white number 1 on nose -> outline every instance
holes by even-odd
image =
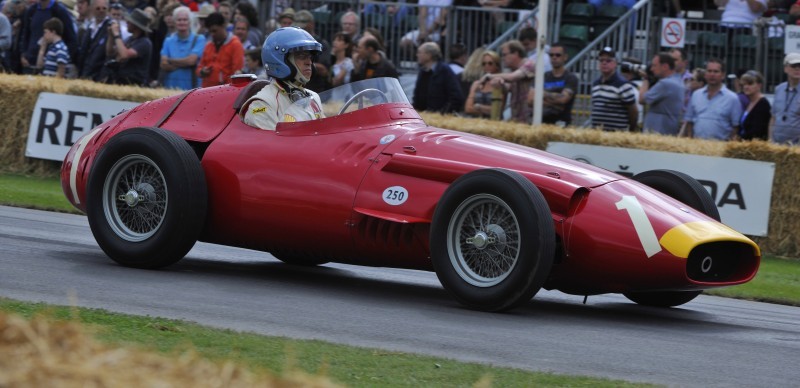
[[[648,258],[649,258],[662,250],[654,229],[637,198],[633,196],[623,196],[621,200],[615,204],[618,210],[625,210],[630,217],[639,239]]]

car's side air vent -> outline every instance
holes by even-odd
[[[460,136],[456,135],[443,133],[432,131],[419,131],[421,132],[416,132],[410,135],[409,140],[414,140],[421,139],[422,142],[434,142],[437,144],[441,144],[442,142],[459,138]]]
[[[392,248],[404,245],[410,245],[413,241],[415,224],[393,222],[374,217],[366,216],[361,219],[357,226],[357,231],[363,241],[371,243],[375,246]]]
[[[369,144],[358,142],[348,142],[341,145],[338,149],[334,150],[332,159],[331,160],[332,163],[339,163],[347,165],[357,166],[359,163],[368,161],[368,156],[375,150],[376,146],[375,144]]]

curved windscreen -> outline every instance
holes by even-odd
[[[403,90],[397,78],[385,77],[361,80],[341,85],[332,89],[319,93],[322,104],[325,117],[331,117],[343,113],[354,111],[372,106],[388,103],[409,103],[408,99]]]

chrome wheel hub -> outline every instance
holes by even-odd
[[[479,194],[465,200],[455,211],[448,228],[448,249],[453,266],[460,277],[469,284],[480,287],[491,287],[503,281],[511,272],[516,265],[521,245],[519,225],[514,214],[508,205],[500,198],[486,194]]]
[[[167,206],[167,188],[165,179],[161,170],[151,159],[142,155],[128,155],[115,163],[111,168],[104,184],[103,193],[103,207],[106,218],[113,231],[121,238],[127,241],[134,242],[142,241],[150,237],[158,230],[166,216]]]

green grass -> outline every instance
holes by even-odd
[[[478,382],[488,382],[497,387],[561,386],[582,387],[635,387],[648,385],[596,378],[539,373],[402,353],[337,345],[320,341],[296,340],[215,329],[181,321],[118,314],[94,309],[73,308],[15,301],[0,298],[0,310],[18,314],[29,318],[38,314],[57,320],[76,320],[87,326],[100,341],[117,346],[136,346],[170,355],[178,354],[191,349],[206,358],[217,361],[232,360],[258,373],[266,370],[277,375],[290,369],[299,369],[311,374],[324,374],[335,382],[354,387],[407,387],[414,386],[459,387],[472,386]]]
[[[752,281],[738,286],[710,290],[705,293],[713,295],[791,305],[800,307],[800,261],[765,255],[762,259],[758,273]]]
[[[0,174],[0,205],[16,206],[44,210],[64,212],[78,213],[78,210],[73,207],[66,199],[61,188],[60,179],[56,177],[43,178],[17,175]]]

